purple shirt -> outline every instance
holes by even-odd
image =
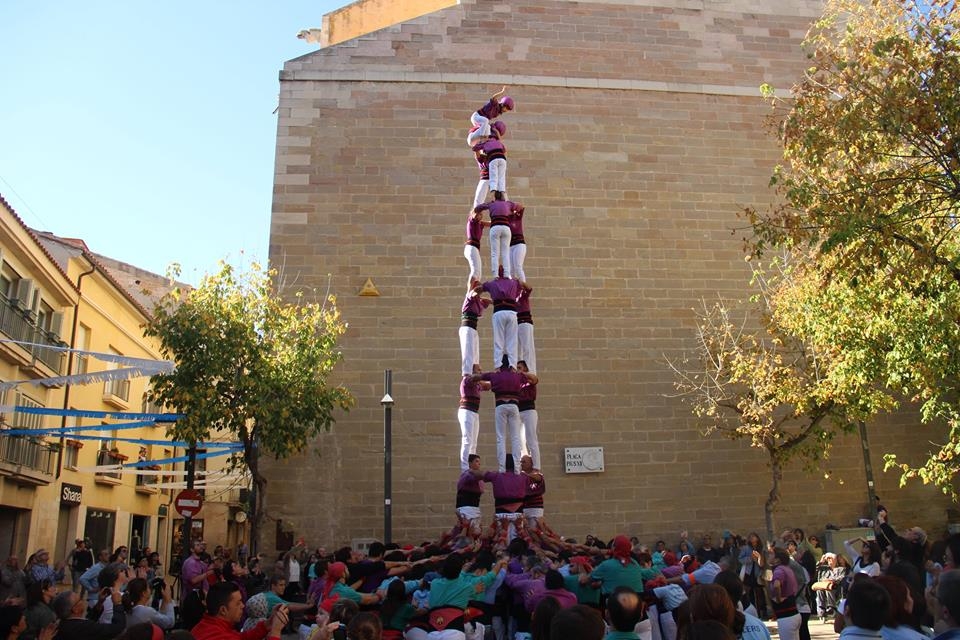
[[[505,579],[505,584],[514,591],[515,601],[517,596],[522,599],[523,604],[527,611],[532,612],[534,608],[533,603],[539,602],[541,594],[546,590],[543,578],[532,578],[527,574],[508,574]]]
[[[526,489],[526,476],[512,472],[498,472],[488,471],[483,476],[483,481],[491,483],[493,490],[495,501],[500,512],[500,502],[511,503],[515,502],[519,506],[525,497]]]
[[[192,584],[193,579],[197,576],[206,573],[209,565],[192,555],[183,562],[181,570],[181,582],[188,589],[193,589],[201,587],[205,593],[209,587],[209,581],[205,579],[198,585]]]
[[[484,490],[483,481],[482,477],[475,474],[472,471],[468,470],[462,473],[457,484],[457,490],[466,492],[482,494]]]
[[[486,154],[481,152],[482,150],[480,144],[476,144],[473,148],[480,175],[480,180],[489,180],[489,167]]]
[[[509,225],[510,218],[517,211],[523,212],[523,206],[508,200],[495,200],[480,205],[475,208],[481,211],[488,210],[491,218],[491,226],[502,225]]]
[[[484,310],[490,303],[490,301],[471,291],[465,297],[462,309],[462,315],[466,315],[469,314],[475,317],[479,318],[482,314]]]
[[[484,373],[480,379],[489,381],[496,400],[498,404],[505,402],[515,402],[519,399],[519,395],[523,385],[529,380],[524,374],[507,369]]]
[[[500,116],[504,111],[503,107],[498,100],[492,98],[479,109],[476,112],[490,120],[494,119]]]
[[[773,582],[780,581],[780,594],[782,598],[785,598],[796,595],[798,590],[797,580],[793,572],[788,566],[779,565],[773,569],[773,575],[770,584],[772,595],[773,591]]]
[[[511,246],[525,243],[523,233],[523,221],[524,207],[521,205],[517,205],[517,208],[513,214],[508,217],[507,221],[511,231]]]
[[[574,606],[578,603],[576,594],[563,588],[558,589],[547,589],[537,594],[532,598],[532,602],[527,603],[528,610],[532,612],[541,601],[547,597],[552,597],[556,599],[562,608],[566,608]]]
[[[466,409],[478,413],[479,411],[481,388],[477,382],[473,382],[470,376],[463,376],[461,380],[460,389],[460,401],[459,408]]]
[[[532,289],[525,289],[521,286],[521,290],[517,298],[517,316],[518,324],[523,323],[533,324],[530,303],[530,296],[532,292]]]
[[[475,246],[479,248],[483,230],[482,220],[479,215],[476,215],[471,212],[467,217],[466,228],[466,243]]]
[[[494,159],[502,158],[505,159],[506,155],[506,148],[500,140],[492,138],[473,146],[473,150],[477,154],[478,158],[482,156],[487,164]]]
[[[499,278],[489,281],[482,284],[482,290],[488,292],[491,296],[496,311],[516,311],[517,299],[522,288],[518,281],[511,278]]]

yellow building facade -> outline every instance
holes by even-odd
[[[0,553],[25,559],[40,547],[50,550],[54,562],[66,559],[77,538],[87,538],[96,550],[127,545],[134,555],[147,547],[160,553],[161,562],[168,567],[179,535],[173,501],[183,477],[184,464],[153,465],[141,470],[103,468],[132,462],[174,458],[186,454],[168,439],[165,424],[124,428],[132,419],[48,416],[19,413],[14,407],[24,406],[99,412],[158,412],[144,401],[150,378],[144,377],[59,386],[19,384],[4,393],[1,429],[48,429],[60,427],[93,427],[61,437],[0,436]],[[72,347],[76,350],[146,360],[161,359],[156,343],[142,335],[153,304],[167,289],[163,278],[92,253],[84,242],[29,229],[5,200],[0,202],[0,382],[47,379],[70,374],[94,373],[122,366],[90,356],[43,347]],[[195,535],[206,537],[212,544],[235,544],[245,538],[245,526],[236,522],[241,506],[239,486],[220,483],[207,491],[206,502],[194,525]],[[224,459],[216,458],[197,464],[201,472],[223,467]]]

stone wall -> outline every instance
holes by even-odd
[[[432,539],[451,523],[459,444],[456,416],[459,375],[458,323],[467,270],[462,254],[464,223],[476,183],[476,167],[464,140],[471,112],[504,83],[518,108],[507,116],[508,196],[526,205],[527,275],[531,286],[538,352],[540,436],[547,486],[547,520],[568,537],[626,531],[646,539],[679,531],[761,530],[769,475],[763,454],[741,443],[700,437],[698,422],[675,396],[668,362],[693,346],[696,309],[703,299],[744,299],[749,293],[737,211],[772,200],[767,184],[778,152],[763,122],[770,109],[758,96],[761,82],[786,89],[805,65],[798,44],[820,6],[814,2],[595,2],[466,0],[459,5],[289,61],[282,73],[270,254],[291,286],[334,292],[350,326],[339,374],[358,404],[317,442],[320,453],[269,466],[268,511],[317,545],[382,536],[382,370],[394,370],[394,540]],[[843,437],[828,462],[811,474],[789,468],[780,523],[820,530],[826,522],[851,523],[865,510],[866,490],[859,440]],[[943,527],[946,502],[932,489],[915,485],[898,490],[896,476],[879,472],[883,450],[916,446],[915,457],[933,433],[914,438],[915,416],[907,414],[870,425],[878,487],[895,523]],[[606,470],[603,474],[563,475],[562,449],[571,446],[604,446]],[[494,461],[493,402],[488,396],[482,405],[480,453],[489,464]],[[481,321],[481,365],[493,367],[488,316]],[[377,286],[380,297],[357,296],[367,277]],[[487,238],[481,245],[484,269],[490,270]]]

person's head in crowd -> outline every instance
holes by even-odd
[[[338,549],[334,552],[334,558],[335,562],[349,563],[352,562],[352,554],[353,556],[352,548],[348,546],[345,546]]]
[[[107,549],[101,549],[98,553],[97,559],[99,563],[104,564],[108,564],[110,557],[110,551]]]
[[[551,625],[553,620],[557,613],[561,610],[561,606],[556,598],[550,596],[546,596],[539,602],[532,615],[530,623],[530,633],[532,640],[551,640]]]
[[[83,617],[86,611],[87,605],[85,599],[80,598],[79,594],[72,591],[64,591],[56,595],[51,604],[51,607],[54,613],[59,620],[66,620],[72,617]]]
[[[149,585],[145,579],[141,578],[136,578],[127,583],[122,601],[124,608],[128,613],[132,611],[133,607],[143,603],[144,598],[148,599],[151,593]]]
[[[490,550],[483,549],[477,553],[470,568],[471,571],[490,571],[496,559],[494,555]]]
[[[666,544],[664,540],[657,540],[655,544],[655,551],[658,552],[663,553],[666,549]]]
[[[861,566],[866,566],[875,563],[879,563],[881,560],[881,551],[879,545],[874,541],[866,541],[862,544],[861,551]]]
[[[402,562],[406,560],[406,558],[403,551],[397,550],[391,550],[393,551],[386,552],[383,557],[383,560],[389,562]]]
[[[632,588],[618,585],[607,600],[607,615],[610,623],[615,631],[632,632],[643,616],[643,606],[639,596]]]
[[[120,572],[116,563],[112,563],[105,566],[100,572],[97,577],[97,581],[99,589],[113,588],[119,580],[120,576]]]
[[[287,580],[283,575],[275,574],[270,578],[270,590],[279,596],[282,596],[287,586]]]
[[[938,610],[933,612],[935,620],[942,622],[945,628],[960,628],[960,570],[950,570],[941,573],[936,593]]]
[[[451,580],[457,579],[461,572],[464,562],[463,557],[458,554],[450,554],[444,561],[440,572],[442,577]]]
[[[834,569],[837,565],[837,557],[834,553],[826,552],[821,557],[819,564],[827,566]]]
[[[848,592],[845,606],[844,615],[848,623],[860,628],[875,631],[880,630],[886,622],[891,603],[887,590],[872,578],[866,576],[854,580]]]
[[[768,557],[771,565],[775,567],[780,565],[789,566],[790,560],[790,556],[787,550],[781,547],[777,547],[770,551]]]
[[[562,574],[558,571],[554,569],[548,569],[545,574],[545,587],[549,590],[562,589],[564,586],[564,579]]]
[[[194,556],[199,558],[205,553],[206,549],[206,542],[200,539],[195,539],[191,546],[192,552]]]
[[[802,543],[806,537],[803,529],[799,528],[794,528],[793,531],[794,536],[794,540],[798,543]]]
[[[944,559],[943,568],[947,570],[957,569],[960,565],[960,533],[949,535],[945,542]]]
[[[586,556],[582,555],[577,555],[570,558],[570,572],[573,574],[590,573],[593,569],[590,559]]]
[[[741,601],[744,591],[743,583],[735,572],[728,569],[718,573],[714,580],[713,584],[724,589],[729,597],[734,606]]]
[[[113,553],[110,557],[110,562],[126,562],[128,555],[128,548],[124,545],[123,545],[116,548]]]
[[[0,640],[12,640],[18,638],[20,634],[24,632],[27,626],[24,611],[21,607],[8,605],[6,606],[0,606]]]
[[[330,613],[330,622],[339,622],[346,625],[359,613],[359,605],[352,600],[341,598],[334,603]]]
[[[349,574],[346,564],[338,561],[328,565],[325,576],[328,582],[333,583],[344,581]]]
[[[585,605],[576,605],[560,611],[554,616],[550,626],[550,637],[555,640],[602,640],[606,632],[606,626],[598,611]]]
[[[796,541],[791,540],[786,543],[786,549],[790,557],[797,559],[798,554],[798,545]]]
[[[736,609],[734,604],[725,588],[716,584],[700,584],[689,592],[690,614],[691,621],[715,620],[732,629],[736,615]]]
[[[807,538],[810,545],[815,548],[821,548],[821,544],[819,538],[816,536],[812,535]]]
[[[243,617],[244,605],[240,588],[233,582],[219,582],[210,586],[206,598],[206,611],[208,615],[225,620],[233,625],[239,624]]]
[[[369,545],[367,557],[371,559],[381,559],[385,552],[385,547],[383,543],[378,541],[375,541]]]
[[[407,602],[406,592],[406,588],[403,580],[397,579],[390,582],[387,588],[385,598],[380,609],[382,620],[386,622],[391,621],[396,612]]]
[[[28,608],[32,607],[40,603],[49,604],[57,594],[57,586],[53,580],[46,578],[39,581],[30,582],[26,590],[26,603]]]
[[[730,628],[715,620],[702,620],[693,622],[686,627],[686,633],[683,640],[737,640],[737,637]]]
[[[116,640],[162,640],[166,637],[162,628],[149,622],[146,622],[133,625],[129,627],[121,634],[114,639]]]
[[[899,577],[887,575],[880,575],[874,579],[887,591],[890,601],[890,605],[885,626],[895,628],[902,625],[913,626],[913,617],[914,601],[906,583]]]
[[[380,640],[382,635],[382,624],[379,616],[373,613],[367,612],[361,612],[354,615],[347,625],[346,630],[347,637],[351,640]]]

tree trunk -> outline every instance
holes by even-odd
[[[781,498],[780,485],[783,475],[781,460],[772,450],[770,453],[770,462],[772,485],[765,504],[765,520],[767,531],[767,541],[775,541],[775,531],[774,512]]]
[[[254,489],[254,498],[251,504],[252,512],[250,520],[250,552],[252,556],[259,552],[261,530],[265,516],[264,509],[264,495],[267,482],[259,470],[259,452],[256,446],[247,449],[246,462],[250,471]]]

